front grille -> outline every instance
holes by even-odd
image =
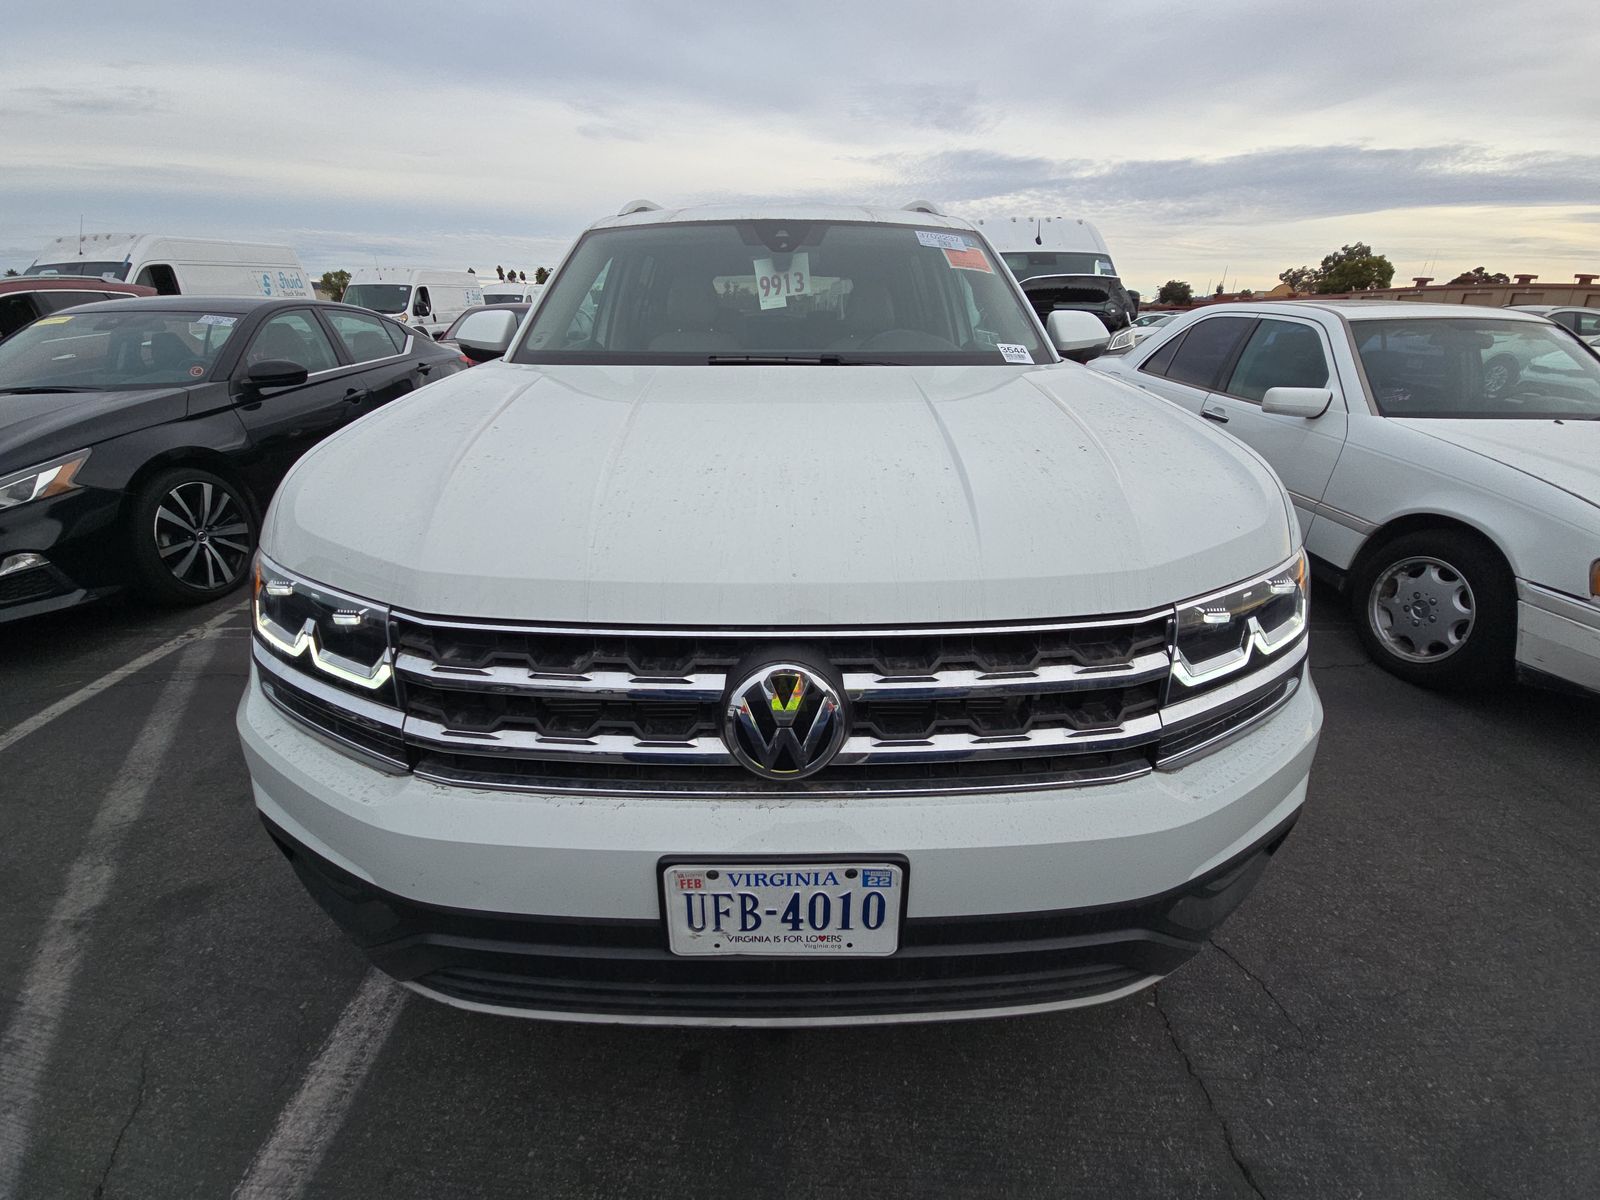
[[[484,789],[673,797],[906,795],[1037,789],[1122,781],[1194,756],[1286,703],[1303,669],[1304,639],[1257,663],[1211,694],[1169,697],[1171,609],[1094,621],[935,630],[661,631],[535,627],[391,614],[395,691],[384,704],[370,702],[323,684],[257,645],[257,660],[270,696],[290,715],[349,746],[434,782]],[[837,673],[849,715],[841,747],[829,765],[800,779],[766,780],[742,766],[722,737],[726,694],[733,671],[797,655],[829,662]]]
[[[68,594],[73,590],[72,585],[54,569],[48,565],[18,572],[0,578],[0,606],[20,604]]]

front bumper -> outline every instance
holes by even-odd
[[[239,709],[239,726],[258,809],[312,892],[383,970],[440,999],[469,1007],[556,1018],[664,1023],[797,1024],[934,1019],[1038,1011],[1113,999],[1165,975],[1199,950],[1208,932],[1242,900],[1299,813],[1321,724],[1321,706],[1309,682],[1279,711],[1243,738],[1180,769],[1104,785],[1022,793],[751,802],[482,792],[378,772],[318,740],[272,706],[253,679]],[[884,960],[675,959],[666,949],[656,881],[662,856],[874,855],[905,855],[910,870],[901,951]]]
[[[123,550],[116,538],[120,509],[120,493],[99,489],[84,489],[0,511],[0,562],[20,553],[42,554],[47,564],[0,576],[0,622],[24,618],[82,603],[117,589],[124,573]]]
[[[1516,658],[1519,669],[1531,675],[1536,682],[1547,680],[1600,695],[1600,606],[1520,579],[1518,583],[1518,630]]]

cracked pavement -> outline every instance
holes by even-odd
[[[409,999],[308,1193],[342,1200],[554,1196],[836,1197],[1333,1198],[1591,1197],[1600,1194],[1600,786],[1600,704],[1516,688],[1494,696],[1430,696],[1373,669],[1324,588],[1314,608],[1313,667],[1328,715],[1307,812],[1253,894],[1194,961],[1155,988],[1112,1005],[1051,1016],[959,1024],[776,1033],[562,1026],[481,1017]],[[248,654],[243,633],[228,634],[204,674],[164,782],[125,841],[111,897],[97,915],[45,1079],[21,1192],[28,1200],[224,1198],[238,1182],[364,975],[365,965],[302,891],[255,821],[231,721]],[[41,927],[104,792],[179,656],[171,656],[31,735],[1,758],[0,1017],[8,1016]],[[8,629],[0,645],[0,731],[206,617],[111,605]]]

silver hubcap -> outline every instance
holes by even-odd
[[[230,586],[242,575],[249,561],[249,525],[235,497],[208,482],[195,481],[177,485],[163,500],[155,514],[154,531],[157,552],[174,577],[188,586],[209,590]]]
[[[1419,556],[1395,563],[1379,575],[1369,597],[1368,617],[1371,627],[1387,650],[1401,659],[1414,662],[1436,662],[1456,653],[1467,642],[1476,620],[1473,592],[1462,574],[1443,561]]]

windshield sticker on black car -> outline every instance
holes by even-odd
[[[965,250],[968,246],[967,240],[959,234],[944,232],[925,231],[919,230],[916,234],[917,240],[922,246],[952,250]]]
[[[236,324],[238,318],[234,316],[214,314],[205,314],[198,318],[197,324],[205,325],[230,326]]]
[[[808,252],[799,252],[791,255],[788,270],[776,271],[773,258],[767,257],[754,260],[753,269],[761,310],[786,307],[789,297],[809,295],[811,291],[811,278]]]
[[[72,316],[62,315],[47,317],[40,319],[35,324],[39,326],[58,325],[67,323],[72,320]]]
[[[1018,364],[1033,365],[1034,361],[1029,350],[1025,345],[1002,343],[997,343],[996,347],[1006,362]]]

